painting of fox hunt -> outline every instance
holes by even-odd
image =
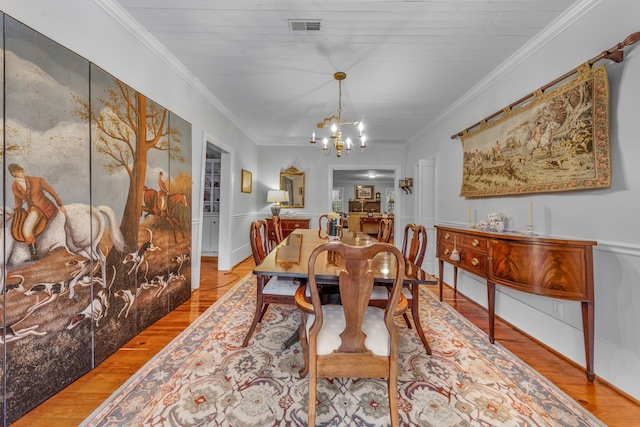
[[[611,178],[608,111],[609,107],[609,93],[606,69],[602,66],[593,69],[583,70],[574,79],[551,91],[534,95],[534,100],[516,110],[506,112],[497,119],[483,125],[475,131],[463,134],[463,176],[460,196],[477,197],[532,193],[566,191],[609,187]]]
[[[138,333],[191,297],[191,124],[83,58],[11,18],[4,15],[5,43],[1,50],[5,61],[2,124],[5,137],[1,165],[4,172],[1,239],[4,251],[0,287],[3,328],[0,341],[4,355],[2,367],[2,407],[7,425],[105,360]]]

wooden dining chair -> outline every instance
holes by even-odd
[[[350,377],[361,378],[387,378],[391,426],[399,426],[399,419],[397,403],[398,335],[393,318],[407,309],[407,301],[401,294],[404,275],[404,260],[400,251],[392,245],[377,243],[367,246],[352,246],[342,243],[328,243],[317,247],[310,256],[308,263],[309,278],[308,283],[311,302],[305,296],[305,287],[300,287],[295,296],[295,300],[302,313],[302,321],[299,332],[305,361],[301,376],[308,375],[308,425],[315,425],[317,387],[318,378]],[[385,308],[367,306],[375,283],[370,261],[379,252],[386,252],[388,257],[394,259],[397,267],[388,303]],[[322,265],[331,254],[337,254],[346,261],[339,275],[339,291],[342,304],[322,304],[315,274],[317,265]]]
[[[394,223],[393,219],[388,218],[384,218],[380,220],[378,230],[377,240],[382,243],[390,243],[391,239],[393,236]]]
[[[402,255],[410,262],[420,268],[424,259],[424,257],[427,251],[427,230],[424,225],[416,224],[407,224],[404,228],[404,237],[402,241]],[[413,285],[408,285],[404,287],[403,294],[411,303],[413,299]],[[408,314],[404,312],[403,316],[408,327],[411,328],[411,325]],[[423,338],[428,353],[431,354],[431,351]],[[419,316],[413,315],[414,322]]]
[[[421,267],[425,256],[427,244],[427,235],[425,226],[414,224],[409,224],[405,226],[402,248],[403,257],[417,267]],[[410,284],[403,286],[402,294],[410,303],[411,313],[414,324],[418,324],[419,320],[417,292],[420,285]],[[375,298],[372,298],[371,304],[378,306],[383,305],[388,297],[388,293],[386,294],[381,290],[382,286],[376,286],[375,294]],[[428,355],[432,354],[431,349],[421,327],[415,327]],[[408,328],[413,328],[407,312],[403,312],[403,317]]]
[[[256,309],[252,323],[243,342],[243,347],[246,347],[257,325],[262,319],[270,303],[271,304],[282,304],[295,305],[294,295],[301,282],[285,278],[261,276],[256,276],[256,290],[257,294],[256,303]],[[251,222],[250,229],[250,243],[255,264],[259,265],[269,253],[270,249],[266,221],[262,220]]]

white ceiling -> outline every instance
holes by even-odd
[[[113,0],[112,7],[120,9],[119,4],[185,66],[213,95],[223,107],[223,111],[258,144],[276,145],[307,144],[316,123],[336,113],[338,101],[338,84],[333,75],[337,70],[348,73],[343,83],[343,120],[364,120],[371,148],[377,144],[397,144],[407,142],[571,6],[576,0],[321,0]],[[289,31],[289,20],[305,20],[320,22],[320,31]],[[452,129],[452,134],[462,129]]]

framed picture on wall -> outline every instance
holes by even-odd
[[[370,201],[374,200],[374,185],[354,185],[354,191],[355,199],[362,199]]]
[[[241,192],[246,193],[251,193],[252,191],[252,174],[250,171],[242,169],[241,184]]]

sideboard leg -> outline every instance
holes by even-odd
[[[439,295],[439,300],[443,302],[443,271],[444,261],[440,259],[439,260],[438,271],[438,275]]]
[[[489,326],[489,337],[490,343],[494,344],[495,340],[494,332],[495,316],[495,284],[491,282],[487,281],[488,301]]]
[[[457,294],[457,289],[458,271],[458,267],[456,266],[454,266],[454,294]]]
[[[585,347],[586,363],[586,371],[587,379],[591,382],[593,382],[595,378],[593,354],[594,354],[594,302],[581,302],[582,307],[583,327]]]

